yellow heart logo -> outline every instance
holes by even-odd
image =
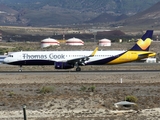
[[[137,44],[142,50],[146,50],[150,45],[151,43],[151,39],[149,38],[147,38],[144,42],[141,38],[137,43]]]

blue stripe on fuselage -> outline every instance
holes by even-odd
[[[115,59],[116,59],[127,52],[128,51],[123,52],[123,53],[110,57],[99,60],[93,61],[94,62],[89,62],[85,65],[101,65],[106,64],[110,62]]]
[[[25,66],[30,65],[54,65],[54,61],[44,60],[24,60],[22,61],[18,61],[9,63],[7,64],[16,65],[27,65]]]

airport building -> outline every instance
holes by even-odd
[[[84,45],[84,42],[81,40],[77,38],[71,38],[67,40],[66,41],[66,45],[78,45],[79,46],[80,45]]]
[[[51,46],[59,45],[59,41],[56,40],[51,38],[47,38],[41,41],[41,48],[43,48]]]

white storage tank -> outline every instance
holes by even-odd
[[[41,46],[42,48],[56,45],[59,45],[59,41],[56,40],[51,38],[47,38],[41,41]]]
[[[84,45],[84,42],[81,40],[77,38],[71,38],[67,40],[66,41],[66,45]]]
[[[107,39],[103,39],[99,40],[99,46],[111,46],[111,40]]]

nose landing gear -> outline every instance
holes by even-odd
[[[22,65],[20,65],[20,69],[17,71],[22,72]]]

